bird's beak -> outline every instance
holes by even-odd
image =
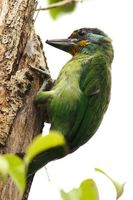
[[[67,52],[71,53],[72,49],[75,49],[78,41],[76,38],[70,38],[66,39],[62,39],[52,40],[47,40],[46,43],[52,46]]]

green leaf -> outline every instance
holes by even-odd
[[[8,174],[8,163],[6,159],[2,156],[0,156],[0,177],[4,180],[7,178]]]
[[[50,10],[50,14],[53,19],[56,19],[59,15],[67,13],[74,11],[74,10],[76,6],[76,5],[73,1],[73,3],[59,7],[51,9]],[[48,3],[51,4],[56,3],[64,0],[48,0]]]
[[[88,180],[83,181],[80,186],[81,193],[81,197],[80,200],[90,200],[88,199],[93,200],[99,200],[99,195],[97,187],[95,182],[91,179],[86,179]]]
[[[68,192],[69,193],[62,191],[64,190],[60,190],[61,196],[63,200],[80,200],[80,193],[79,189],[74,189]]]
[[[113,184],[116,190],[117,195],[116,199],[117,199],[123,194],[124,190],[124,184],[122,184],[118,182],[113,179],[102,170],[98,168],[95,168],[96,171],[101,173],[105,175]]]
[[[97,187],[95,182],[91,179],[86,179],[88,180],[84,180],[81,184],[79,188],[74,189],[69,192],[65,192],[62,190],[60,191],[62,199],[65,200],[99,200],[99,196]]]
[[[60,146],[66,145],[65,144],[65,140],[63,136],[63,135],[58,132],[54,131],[52,131],[48,134],[50,135],[44,136],[40,135],[35,138],[32,143],[27,149],[26,154],[24,158],[25,163],[28,165],[34,157],[42,152],[43,152],[53,147]]]
[[[6,154],[0,157],[0,174],[1,172],[2,176],[7,177],[7,175],[10,175],[16,185],[22,194],[23,194],[23,193],[25,189],[26,183],[26,179],[25,166],[23,162],[18,156],[11,154]]]

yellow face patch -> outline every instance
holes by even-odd
[[[77,54],[78,53],[80,48],[83,47],[87,46],[89,43],[90,42],[86,40],[82,40],[78,42],[77,45],[72,48],[71,47],[69,52],[73,55],[73,56]]]
[[[78,46],[83,47],[89,44],[90,43],[86,40],[82,40],[78,42]]]

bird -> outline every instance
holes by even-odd
[[[84,144],[95,134],[101,123],[110,101],[111,91],[111,65],[113,60],[114,54],[112,43],[112,41],[107,34],[106,34],[101,30],[97,28],[81,28],[74,31],[67,39],[63,39],[47,40],[46,43],[54,47],[64,51],[72,55],[72,58],[64,65],[59,74],[51,90],[49,91],[39,91],[35,98],[35,102],[38,104],[40,103],[47,102],[47,110],[51,126],[50,130],[59,132],[63,135],[65,139],[70,153],[75,151]],[[52,160],[54,157],[51,150]],[[40,166],[47,162],[42,162]],[[42,153],[40,158],[42,157],[43,153]]]

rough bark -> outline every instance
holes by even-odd
[[[44,116],[43,112],[38,112],[33,103],[34,97],[43,81],[41,77],[34,72],[29,66],[30,65],[37,67],[41,66],[45,70],[47,68],[41,42],[36,35],[34,29],[34,24],[33,17],[36,5],[35,0],[0,0],[0,154],[9,153],[15,153],[24,152],[26,148],[32,140],[34,136],[38,134],[42,129],[45,116]],[[8,179],[6,186],[0,183],[0,200],[19,200],[19,193],[17,189],[11,180],[12,179]],[[24,199],[27,200],[27,195],[25,195]]]

